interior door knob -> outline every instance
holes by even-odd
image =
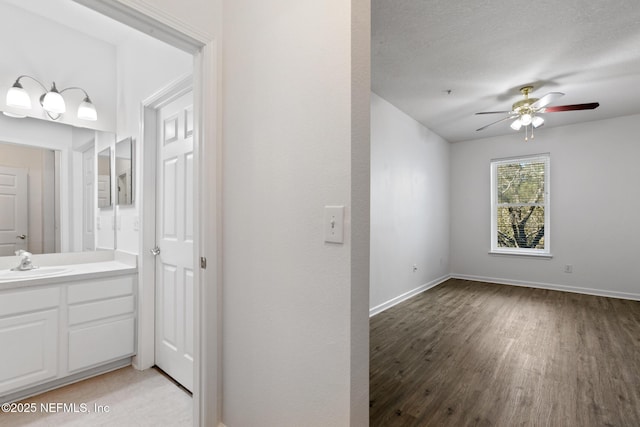
[[[24,234],[22,234],[15,237],[18,239],[24,240],[28,237]]]
[[[154,256],[158,256],[161,252],[160,248],[157,246],[153,247],[155,248],[150,249],[150,253]]]

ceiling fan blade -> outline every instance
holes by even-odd
[[[546,106],[550,104],[561,97],[564,96],[564,93],[558,92],[550,92],[545,95],[537,101],[532,104],[531,107],[532,109],[537,110]]]
[[[510,111],[491,111],[487,112],[479,112],[475,113],[476,115],[493,114],[507,114],[512,112]]]
[[[577,104],[570,105],[556,106],[548,107],[544,108],[544,110],[539,112],[549,113],[554,112],[570,111],[583,110],[589,110],[597,108],[599,105],[598,101],[593,103]]]
[[[510,115],[506,117],[499,120],[486,125],[480,128],[476,129],[476,131],[480,131],[485,129],[488,127],[501,122],[517,117],[517,115]]]

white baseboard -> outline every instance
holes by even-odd
[[[595,289],[545,283],[496,278],[470,275],[456,274],[451,274],[450,278],[476,281],[533,288],[544,289],[568,292],[591,295],[632,300],[640,300],[640,294],[634,293],[629,293],[606,290]]]
[[[425,291],[434,287],[448,280],[452,276],[446,275],[439,278],[418,287],[394,298],[375,307],[371,308],[369,313],[370,317],[372,317],[414,296]]]

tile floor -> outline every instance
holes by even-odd
[[[36,396],[22,400],[37,410],[33,413],[10,413],[0,412],[0,425],[13,427],[22,426],[115,426],[119,427],[150,426],[192,426],[192,412],[193,408],[192,397],[163,374],[154,368],[139,372],[131,367],[127,367]]]

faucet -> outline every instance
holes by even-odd
[[[37,266],[33,265],[31,259],[32,253],[21,249],[17,251],[16,250],[15,254],[22,257],[19,265],[11,269],[13,271],[26,271],[39,268]]]

